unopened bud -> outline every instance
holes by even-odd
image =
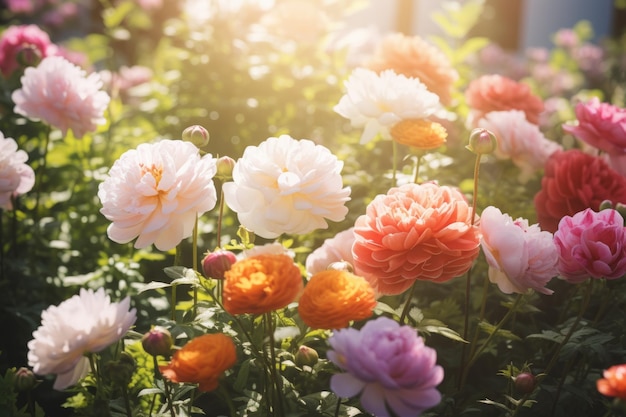
[[[216,177],[223,181],[230,181],[232,178],[232,173],[236,163],[234,159],[227,156],[222,156],[217,161],[217,170]]]
[[[24,367],[20,367],[16,372],[14,376],[14,384],[16,391],[21,392],[29,391],[35,386],[36,382],[36,378],[34,374],[31,370]]]
[[[474,128],[470,134],[469,143],[466,147],[467,149],[476,154],[480,155],[493,153],[497,148],[497,139],[495,135],[487,129],[481,128]]]
[[[170,356],[173,343],[173,340],[170,332],[166,329],[160,326],[154,326],[149,332],[145,333],[141,340],[142,345],[145,351],[151,355],[154,356],[160,355],[166,357]]]
[[[188,127],[183,131],[182,136],[182,140],[190,142],[197,146],[199,148],[206,146],[209,142],[210,138],[209,132],[203,127],[199,125],[193,125]]]
[[[295,361],[296,365],[300,367],[307,366],[312,366],[317,363],[319,358],[318,354],[316,350],[302,344],[295,355]]]
[[[223,280],[225,272],[229,270],[233,264],[237,261],[235,254],[226,250],[219,249],[213,252],[207,253],[202,262],[202,267],[205,277],[214,279]]]
[[[621,215],[624,220],[625,225],[626,227],[626,205],[622,203],[616,203],[615,208],[616,211]]]
[[[42,58],[41,53],[39,49],[32,45],[25,45],[17,52],[16,57],[17,62],[23,67],[27,67],[36,66],[40,63]]]
[[[535,389],[536,383],[536,378],[532,373],[528,372],[522,372],[516,376],[514,380],[514,384],[517,391],[523,394],[527,394],[531,393]]]
[[[600,211],[613,208],[613,204],[611,200],[604,200],[600,203],[599,208]]]
[[[337,261],[330,264],[327,268],[329,270],[334,270],[348,272],[353,273],[354,269],[351,263],[341,260],[343,261]]]

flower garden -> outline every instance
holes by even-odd
[[[626,44],[622,38],[593,42],[593,29],[587,21],[555,32],[550,49],[532,48],[513,55],[484,37],[469,35],[485,8],[483,0],[445,1],[432,17],[444,35],[427,37],[370,30],[344,31],[345,17],[363,4],[359,1],[275,0],[270,8],[263,2],[132,0],[70,1],[8,0],[0,15],[0,243],[0,416],[332,416],[624,416],[626,409]]]

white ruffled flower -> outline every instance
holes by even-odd
[[[482,213],[480,219],[480,229],[482,234],[481,245],[489,266],[488,276],[491,282],[497,284],[502,293],[525,293],[530,289],[548,295],[554,292],[544,286],[553,278],[558,275],[557,265],[559,257],[551,232],[542,231],[537,224],[529,225],[527,219],[519,218],[514,220],[507,214],[503,214],[497,207],[489,206]]]
[[[442,110],[438,96],[427,89],[426,85],[416,78],[410,78],[401,74],[397,74],[392,70],[384,70],[380,74],[364,68],[356,68],[345,83],[346,92],[334,109],[340,115],[350,120],[352,126],[356,128],[364,128],[360,142],[362,144],[369,143],[379,132],[384,139],[390,139],[389,129],[403,119],[420,119],[427,118]]]
[[[209,154],[201,157],[197,147],[191,143],[178,140],[163,140],[153,144],[140,144],[137,149],[125,152],[114,164],[104,182],[100,184],[98,195],[103,205],[101,212],[111,223],[107,231],[109,238],[117,243],[127,243],[137,238],[134,247],[143,248],[153,244],[160,250],[165,251],[175,248],[183,239],[191,237],[197,216],[209,211],[215,206],[217,199],[213,178],[216,173],[216,160]]]
[[[13,209],[12,204],[11,197],[23,194],[31,190],[35,181],[35,175],[33,169],[25,163],[28,159],[28,154],[22,150],[18,150],[18,146],[14,139],[7,137],[6,139],[1,131],[0,134],[0,208],[7,209]]]
[[[90,366],[85,354],[99,352],[122,338],[134,323],[136,319],[136,309],[129,309],[131,298],[127,297],[118,303],[112,302],[101,287],[98,291],[81,289],[80,294],[67,299],[57,306],[51,306],[42,312],[41,326],[33,332],[33,339],[28,344],[28,362],[35,374],[42,375],[57,374],[53,389],[61,390],[75,384],[89,372]]]
[[[237,212],[239,221],[243,226],[264,238],[275,238],[283,233],[302,234],[328,226],[326,219],[337,222],[343,220],[347,214],[348,210],[345,204],[349,199],[350,189],[343,186],[341,172],[343,165],[327,148],[306,139],[296,140],[286,134],[279,137],[271,137],[256,147],[248,146],[236,164],[233,171],[233,182],[226,183],[223,188],[226,203],[233,211]]]

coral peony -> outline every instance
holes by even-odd
[[[98,194],[103,206],[100,212],[112,222],[107,231],[109,238],[117,243],[126,243],[136,238],[135,248],[143,248],[153,244],[160,250],[166,251],[172,249],[184,239],[192,235],[197,216],[214,208],[217,199],[215,187],[212,179],[216,172],[215,160],[210,154],[200,157],[198,149],[191,143],[178,140],[163,140],[153,144],[141,144],[136,149],[125,152],[114,164],[104,182],[100,184]]]
[[[110,97],[105,91],[101,91],[102,82],[98,74],[94,73],[87,76],[84,71],[61,56],[51,56],[43,59],[37,67],[30,67],[26,69],[21,79],[22,87],[12,93],[12,98],[15,103],[15,112],[34,120],[39,120],[60,129],[65,135],[70,128],[76,138],[82,138],[86,132],[95,131],[98,125],[106,123],[104,113],[109,103]]]
[[[398,74],[402,74],[408,77],[416,78],[426,85],[429,90],[438,95],[442,103],[450,104],[454,85],[459,76],[448,58],[442,51],[419,36],[408,36],[401,33],[394,33],[386,36],[380,43],[373,57],[365,63],[365,67],[377,72],[389,69]]]
[[[546,163],[542,180],[542,188],[534,198],[534,202],[540,227],[553,233],[557,230],[558,224],[563,216],[572,215],[587,208],[598,210],[601,202],[608,199],[614,203],[626,203],[626,179],[607,165],[601,158],[590,155],[577,150],[554,152]]]
[[[424,119],[404,119],[393,126],[390,131],[392,139],[401,144],[406,145],[424,151],[438,148],[446,142],[447,135],[447,131],[441,124]]]
[[[441,401],[441,395],[436,387],[443,379],[444,374],[442,366],[436,365],[436,351],[424,345],[423,339],[417,335],[415,330],[409,326],[401,326],[396,322],[386,317],[380,317],[365,324],[361,330],[350,328],[335,331],[329,340],[331,349],[327,353],[328,358],[344,372],[333,375],[330,382],[331,390],[340,397],[353,397],[359,394],[362,406],[368,412],[379,417],[389,417],[393,415],[400,417],[418,417],[423,411],[436,405]]]
[[[345,83],[346,92],[334,109],[340,115],[350,120],[352,126],[356,128],[364,128],[360,141],[361,145],[370,142],[379,132],[384,139],[390,139],[389,129],[403,119],[421,119],[429,117],[436,113],[440,108],[439,99],[437,95],[429,91],[425,85],[417,79],[407,77],[387,69],[379,74],[367,69],[356,68]]]
[[[470,108],[469,125],[476,128],[479,119],[483,118],[487,113],[495,111],[516,110],[520,110],[524,112],[527,120],[534,124],[538,124],[540,115],[544,109],[544,105],[541,99],[532,93],[529,86],[525,84],[500,75],[485,75],[472,81],[465,92],[466,101]]]
[[[35,25],[19,25],[17,26],[11,26],[5,30],[0,38],[0,71],[5,77],[9,77],[14,71],[21,67],[37,65],[44,58],[58,54],[58,49],[56,45],[52,43],[48,34]]]
[[[295,300],[302,290],[303,284],[300,270],[289,256],[282,254],[276,255],[259,255],[243,259],[232,265],[230,270],[226,271],[223,292],[223,299],[224,309],[231,314],[241,314],[245,313],[260,314],[283,308]]]
[[[298,312],[305,324],[314,329],[338,329],[346,327],[354,320],[362,320],[371,316],[374,308],[377,304],[374,291],[368,282],[363,278],[346,271],[326,270],[313,275],[305,287],[299,300]]]
[[[175,353],[170,363],[159,367],[163,376],[173,382],[180,383],[184,382],[191,383],[199,383],[199,391],[206,392],[214,390],[218,387],[219,377],[236,363],[237,357],[235,344],[229,336],[219,333],[199,336],[191,340]]]
[[[98,291],[81,289],[79,294],[67,299],[57,306],[52,306],[42,312],[41,326],[33,332],[33,339],[28,344],[28,363],[38,375],[57,374],[54,389],[61,390],[73,385],[89,372],[89,363],[84,354],[90,352],[99,352],[122,338],[136,320],[136,309],[129,310],[131,298],[127,297],[118,303],[111,302],[110,298],[101,287]]]
[[[489,112],[483,118],[478,121],[478,126],[489,130],[496,135],[498,146],[495,152],[495,156],[500,159],[510,159],[521,171],[519,177],[520,182],[527,182],[537,170],[541,170],[551,154],[558,150],[562,150],[562,146],[557,143],[546,138],[537,126],[527,120],[523,111],[515,110]]]
[[[399,294],[409,288],[415,280],[428,280],[438,282],[443,282],[463,274],[468,270],[479,253],[479,234],[478,227],[471,224],[471,210],[463,195],[456,189],[431,183],[417,184],[410,183],[390,190],[386,195],[379,195],[367,206],[365,215],[360,216],[356,221],[354,231],[356,239],[352,249],[355,268],[370,281],[376,290],[382,294]]]
[[[307,256],[305,265],[307,273],[310,276],[327,269],[332,263],[344,261],[353,264],[352,247],[355,240],[353,227],[349,229],[342,231],[333,237],[325,240],[320,247]]]
[[[544,294],[553,294],[552,290],[545,288],[546,284],[554,277],[558,275],[557,264],[559,258],[552,234],[541,230],[536,224],[529,226],[528,220],[520,218],[514,220],[508,215],[503,213],[497,208],[489,206],[482,212],[480,220],[481,245],[489,266],[488,276],[491,282],[496,283],[501,291],[508,294],[515,292],[522,294],[531,289]]]
[[[619,364],[621,365],[616,365],[604,370],[603,375],[604,378],[597,380],[597,390],[602,394],[606,396],[619,398],[626,401],[626,364]]]
[[[287,135],[269,138],[258,146],[247,146],[243,155],[237,162],[233,171],[233,182],[225,183],[223,187],[225,200],[228,206],[237,213],[240,224],[263,238],[274,238],[284,233],[301,234],[328,227],[326,219],[333,221],[342,221],[349,212],[345,204],[349,199],[350,188],[344,187],[341,172],[343,165],[327,148],[306,139],[297,140]]]
[[[11,210],[13,207],[12,198],[16,196],[29,192],[32,188],[35,181],[35,175],[33,169],[25,163],[28,159],[28,154],[22,150],[18,150],[17,144],[13,138],[5,137],[0,131],[0,208]]]
[[[595,97],[585,103],[578,103],[575,109],[578,125],[563,125],[563,130],[575,136],[586,143],[598,149],[613,155],[622,155],[626,154],[626,109],[615,106],[608,103],[601,103],[597,97]]]
[[[596,212],[590,209],[586,209],[571,216],[566,216],[562,218],[554,235],[554,239],[559,255],[558,269],[561,276],[570,283],[579,283],[590,277],[612,279],[620,278],[626,274],[626,229],[623,218],[617,210],[607,209]]]

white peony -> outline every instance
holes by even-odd
[[[191,143],[178,140],[163,140],[153,144],[140,144],[137,149],[125,152],[114,164],[104,182],[100,184],[98,194],[103,206],[100,212],[112,222],[107,231],[109,238],[117,243],[126,243],[136,238],[135,248],[143,248],[153,244],[160,250],[166,251],[174,248],[184,239],[191,236],[197,215],[201,215],[214,207],[217,199],[213,178],[216,173],[216,161],[210,154],[200,157],[198,148]]]
[[[480,217],[481,245],[489,266],[488,276],[491,282],[497,284],[502,293],[525,293],[530,289],[548,295],[554,292],[544,286],[557,274],[558,252],[551,233],[546,231],[542,231],[537,224],[529,225],[527,219],[519,218],[514,220],[507,214],[503,214],[497,207],[490,206],[485,208]]]
[[[349,199],[350,191],[349,187],[343,187],[341,172],[343,165],[327,148],[306,139],[296,140],[286,134],[279,137],[271,137],[257,146],[248,146],[236,164],[233,171],[233,182],[226,183],[223,188],[226,204],[238,214],[239,223],[263,238],[275,238],[283,233],[302,234],[328,226],[326,219],[333,221],[342,221],[349,212],[345,204]]]
[[[131,300],[127,297],[118,303],[111,302],[110,298],[102,288],[96,291],[83,289],[76,295],[56,306],[51,306],[42,312],[41,326],[33,332],[33,339],[28,344],[28,362],[34,373],[40,375],[57,374],[54,389],[61,390],[73,385],[88,373],[90,369],[85,353],[95,353],[101,351],[122,338],[134,323],[136,319],[136,309],[129,309]]]
[[[23,194],[31,190],[35,181],[35,175],[33,169],[25,163],[28,159],[28,154],[22,150],[18,150],[18,146],[14,139],[6,137],[0,131],[0,208],[7,209],[13,209],[11,197]]]
[[[379,132],[384,139],[390,139],[389,129],[403,119],[420,119],[427,118],[442,110],[438,96],[427,89],[426,85],[416,78],[410,78],[401,74],[397,74],[392,70],[384,70],[380,74],[364,68],[356,68],[345,83],[346,92],[334,109],[340,115],[350,120],[352,126],[356,128],[364,128],[360,142],[364,144],[370,142]]]

